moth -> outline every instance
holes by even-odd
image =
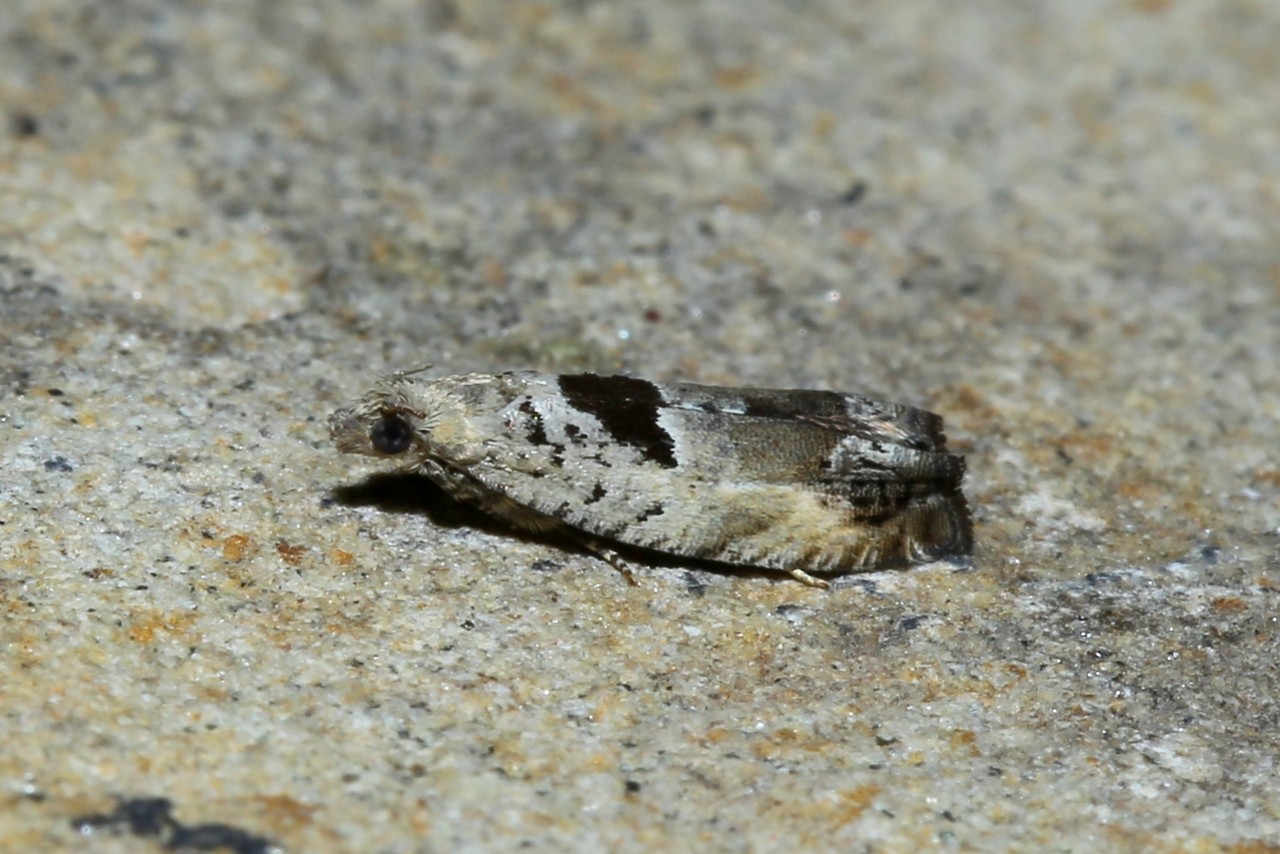
[[[426,476],[450,495],[521,529],[565,533],[620,568],[624,567],[609,544],[623,544],[685,557],[785,571],[809,586],[828,586],[814,575],[870,570],[968,555],[972,548],[971,517],[962,488],[966,459],[947,450],[941,417],[929,411],[834,391],[720,387],[687,383],[663,383],[625,376],[559,375],[534,372],[478,373],[427,379],[421,369],[387,375],[359,400],[332,413],[330,435],[340,451],[393,459]]]

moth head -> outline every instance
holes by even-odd
[[[364,397],[334,412],[329,420],[330,436],[340,451],[384,458],[398,459],[410,465],[420,464],[427,457],[457,462],[476,453],[473,433],[458,396],[448,380],[424,381],[402,372],[383,379]]]
[[[417,438],[417,424],[422,418],[422,413],[394,405],[389,402],[370,401],[366,399],[335,411],[329,419],[329,430],[331,438],[342,452],[363,454],[382,457],[393,457],[403,455],[414,447]]]

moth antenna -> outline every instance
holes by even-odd
[[[426,362],[401,371],[392,372],[391,376],[397,378],[402,378],[411,376],[429,371],[434,367],[434,363],[430,362]]]

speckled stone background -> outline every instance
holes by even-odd
[[[1269,0],[638,2],[89,2],[5,0],[0,32],[0,850],[15,851],[425,852],[459,850],[830,850],[1273,851],[1280,847],[1280,624],[1280,7]],[[374,468],[330,450],[323,419],[379,372],[428,361],[445,371],[533,368],[862,391],[944,412],[953,444],[969,456],[978,545],[971,570],[940,566],[844,578],[828,593],[775,577],[670,564],[638,568],[638,588],[589,555],[512,534],[410,481],[368,479]]]

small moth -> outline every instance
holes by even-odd
[[[686,557],[782,570],[810,586],[828,586],[812,575],[876,569],[969,554],[972,544],[970,513],[961,489],[965,457],[947,452],[941,417],[925,410],[832,391],[718,387],[685,383],[659,383],[631,377],[517,372],[425,378],[421,369],[384,376],[364,397],[330,416],[330,433],[339,451],[399,459],[407,469],[424,474],[452,496],[522,529],[563,532],[622,569],[609,541]]]

